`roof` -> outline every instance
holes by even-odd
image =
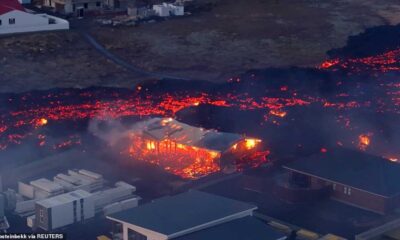
[[[236,240],[261,240],[259,239],[272,240],[280,239],[287,236],[264,223],[253,217],[249,216],[242,218],[238,219],[222,224],[209,228],[192,233],[181,237],[175,238],[177,240],[219,240],[223,239]]]
[[[398,229],[391,230],[383,234],[387,239],[400,240],[400,228],[396,228]]]
[[[192,190],[175,196],[165,197],[132,209],[108,216],[109,219],[127,223],[169,236],[170,235],[193,228],[234,215],[249,211],[255,210],[257,207],[253,205],[207,193]]]
[[[239,134],[220,132],[213,130],[206,130],[202,128],[194,127],[180,122],[170,118],[152,118],[152,119],[142,122],[144,128],[143,133],[148,135],[151,137],[161,141],[168,138],[178,143],[190,146],[218,151],[222,152],[228,149],[238,141],[243,140],[243,136]]]
[[[14,10],[25,11],[24,9],[18,0],[0,0],[0,15],[2,15],[9,12]]]
[[[358,151],[340,148],[332,150],[327,153],[320,153],[307,158],[297,160],[283,167],[295,171],[325,179],[330,181],[339,183],[382,196],[389,197],[400,193],[400,164],[392,162],[386,159]]]
[[[51,193],[62,191],[63,191],[63,187],[59,184],[44,178],[39,178],[41,179],[35,180],[30,182],[30,185],[45,191]]]
[[[38,201],[36,204],[40,205],[46,208],[50,208],[56,206],[72,202],[76,200],[88,198],[88,197],[92,196],[92,194],[86,191],[82,190],[77,190],[75,191],[63,194],[50,198]]]

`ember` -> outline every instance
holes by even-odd
[[[369,134],[361,134],[359,137],[359,143],[358,145],[360,149],[361,150],[365,151],[367,149],[371,142],[371,139],[372,133],[367,133]]]

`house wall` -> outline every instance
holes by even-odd
[[[156,13],[158,16],[162,17],[166,17],[170,15],[170,9],[167,7],[163,5],[155,5],[154,4],[153,9]]]
[[[321,179],[314,177],[310,177],[311,186],[331,186],[331,198],[351,205],[378,213],[383,214],[391,210],[389,205],[390,199],[377,195],[357,189],[351,187],[346,185],[331,182]]]
[[[103,0],[104,4],[113,9],[127,9],[128,5],[128,1],[126,0]]]
[[[26,32],[45,31],[56,30],[69,29],[69,25],[68,21],[58,18],[52,18],[56,20],[56,24],[49,24],[49,18],[44,14],[36,14],[38,15],[28,13],[21,11],[16,10],[7,13],[0,16],[1,23],[0,28],[0,34],[5,34]],[[9,24],[9,19],[15,19],[15,24]]]
[[[82,8],[86,11],[98,11],[102,9],[103,4],[103,0],[44,0],[44,5],[50,7],[54,8],[56,11],[65,14],[70,14],[74,13],[77,9]]]
[[[387,211],[386,206],[388,199],[384,197],[376,195],[356,189],[350,187],[345,185],[337,184],[332,184],[332,193],[331,197],[336,200],[342,201],[361,208],[384,214]]]

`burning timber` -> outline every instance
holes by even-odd
[[[152,118],[152,119],[139,123],[140,130],[131,135],[130,155],[135,159],[148,162],[162,167],[167,171],[188,179],[195,179],[219,171],[229,171],[242,170],[246,167],[255,167],[265,162],[268,152],[261,152],[261,140],[254,138],[248,138],[239,134],[220,132],[213,130],[207,130],[195,127],[182,123],[171,118]]]

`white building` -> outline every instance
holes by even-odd
[[[111,214],[136,207],[138,206],[139,201],[141,198],[133,194],[137,188],[124,182],[117,182],[114,188],[112,188],[92,193],[82,190],[78,190],[63,194],[54,197],[41,200],[35,202],[35,215],[32,215],[27,218],[27,225],[32,228],[38,227],[48,231],[78,222],[82,222],[95,216],[95,214]]]
[[[184,14],[184,6],[171,4],[167,3],[162,3],[164,4],[153,5],[153,10],[154,10],[156,15],[161,17],[176,16],[183,16]]]
[[[43,178],[31,181],[27,184],[22,182],[18,182],[18,196],[20,196],[21,200],[16,202],[15,212],[22,216],[33,214],[35,207],[35,203],[39,200],[48,198],[76,190],[83,190],[89,192],[97,191],[103,188],[104,180],[102,175],[82,169],[80,170],[68,170],[68,174],[59,173],[53,179],[53,181]]]
[[[36,14],[28,12],[24,9],[18,0],[0,0],[0,34],[7,34],[28,32],[43,31],[60,30],[69,29],[69,22],[63,19],[55,17],[45,14]]]
[[[103,9],[103,2],[108,2],[104,0],[43,0],[43,4],[44,6],[53,8],[56,12],[67,15],[72,14],[78,17],[85,17],[83,16],[87,14],[85,13],[94,12],[101,12]],[[121,2],[126,0],[117,0],[116,2]]]
[[[184,240],[190,240],[205,239],[210,240],[233,239],[261,240],[259,239],[280,240],[286,239],[285,234],[278,232],[252,216],[257,207],[253,205],[238,201],[202,192],[196,191],[190,191],[185,193],[169,197],[165,197],[132,209],[109,215],[107,218],[113,221],[118,232],[114,233],[114,239],[132,240],[165,240],[169,239]]]
[[[83,222],[88,219],[92,218],[95,214],[95,210],[93,198],[91,193],[81,190],[74,191],[36,202],[35,211],[35,222],[36,226],[45,230],[49,231],[75,223],[79,222]]]
[[[0,194],[0,233],[7,230],[9,228],[9,224],[7,219],[5,215],[5,210],[6,206],[5,205],[6,198],[1,192]]]
[[[102,211],[108,214],[112,212],[117,212],[118,209],[122,210],[126,208],[130,204],[133,202],[123,202],[127,200],[131,200],[135,199],[136,202],[133,207],[136,207],[140,198],[133,195],[136,190],[137,189],[133,186],[124,182],[117,182],[114,188],[107,189],[93,193],[94,200],[96,212],[100,212]]]

